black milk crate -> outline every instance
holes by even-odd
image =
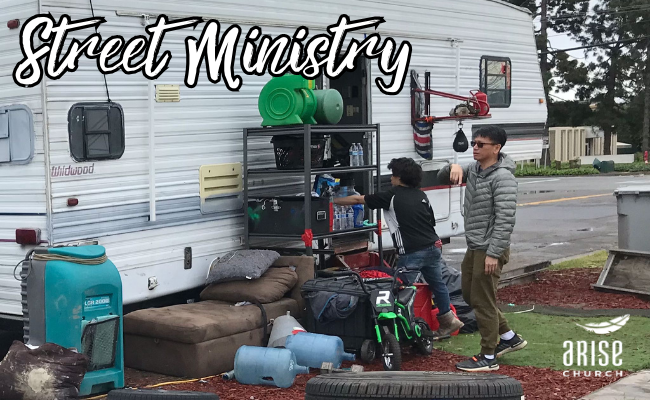
[[[274,146],[276,167],[283,170],[294,169],[302,169],[305,167],[304,152],[304,136],[300,135],[277,135],[272,138],[271,142]],[[319,168],[323,167],[325,154],[326,138],[322,135],[312,135],[311,144],[311,168]]]

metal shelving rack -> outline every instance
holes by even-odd
[[[311,257],[314,253],[312,246],[312,240],[322,240],[356,234],[377,232],[378,240],[379,259],[383,260],[383,253],[381,237],[381,223],[380,210],[376,210],[376,226],[329,232],[324,234],[313,235],[311,223],[311,201],[312,183],[311,178],[312,174],[327,174],[365,172],[369,174],[370,187],[372,187],[373,174],[376,173],[374,192],[379,192],[381,188],[380,143],[380,124],[358,125],[299,125],[252,128],[244,128],[243,133],[244,142],[243,155],[244,210],[247,210],[249,195],[249,177],[257,175],[278,175],[297,176],[301,175],[304,177],[305,219],[304,231],[302,235],[270,234],[253,234],[249,232],[248,223],[248,215],[245,215],[245,247],[250,249],[250,238],[256,238],[286,240],[302,240],[305,244],[305,253]],[[302,169],[293,169],[289,170],[273,168],[249,168],[248,161],[248,140],[252,137],[269,137],[279,135],[302,135],[304,139],[304,164]],[[344,135],[349,133],[364,133],[364,166],[321,168],[312,168],[311,155],[311,144],[312,134],[340,134]],[[369,144],[373,142],[372,135],[367,135],[374,131],[375,148],[371,158],[369,155]],[[373,164],[369,161],[374,157]]]

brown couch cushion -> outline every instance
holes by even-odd
[[[198,303],[182,304],[168,307],[139,310],[128,314],[124,316],[124,333],[185,343],[194,344],[253,330],[263,327],[260,309],[254,305],[236,307],[216,301],[203,301]],[[263,305],[267,315],[267,322],[290,311],[292,316],[300,313],[296,300],[285,298],[275,302]]]
[[[290,295],[298,304],[300,312],[299,314],[291,314],[298,318],[302,316],[306,309],[305,302],[301,294],[301,288],[304,283],[309,280],[314,279],[315,275],[314,264],[314,257],[310,256],[282,256],[272,266],[294,266],[298,275],[298,282],[293,288]]]
[[[124,361],[126,366],[140,370],[179,377],[198,378],[215,375],[232,370],[234,366],[234,360],[236,352],[242,345],[253,346],[264,346],[263,328],[258,329],[200,343],[190,344],[166,340],[127,334],[124,335]]]
[[[217,283],[210,284],[201,292],[200,297],[203,300],[219,300],[235,303],[243,301],[254,302],[258,302],[263,304],[275,302],[283,298],[295,285],[298,281],[298,274],[289,267],[271,267],[258,279]]]

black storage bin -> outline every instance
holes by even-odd
[[[278,135],[272,137],[271,141],[274,146],[275,159],[277,168],[285,170],[290,169],[305,169],[304,150],[304,136],[300,135]],[[326,139],[321,135],[312,135],[311,142],[311,168],[319,168],[323,167],[325,152]]]
[[[301,293],[306,302],[307,314],[303,321],[308,332],[336,336],[342,339],[346,351],[358,353],[365,339],[376,340],[376,334],[372,317],[372,306],[369,300],[369,296],[365,294],[359,283],[352,277],[338,277],[336,278],[318,278],[305,282],[301,289]],[[309,298],[305,298],[305,294],[324,291],[357,296],[359,300],[356,308],[352,314],[346,318],[329,322],[324,324],[317,321],[312,310]],[[391,282],[365,283],[366,289],[370,292],[379,288],[387,290],[391,288]]]
[[[302,235],[305,229],[305,199],[301,196],[278,196],[280,197],[248,199],[248,215],[249,233],[256,234],[269,234]],[[311,222],[313,234],[325,234],[331,232],[332,220],[329,198],[311,197]]]

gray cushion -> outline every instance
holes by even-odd
[[[280,258],[280,254],[274,251],[268,250],[239,250],[237,251],[228,253],[212,262],[206,282],[208,284],[216,282],[234,281],[238,280],[255,279],[260,278],[275,261]]]

